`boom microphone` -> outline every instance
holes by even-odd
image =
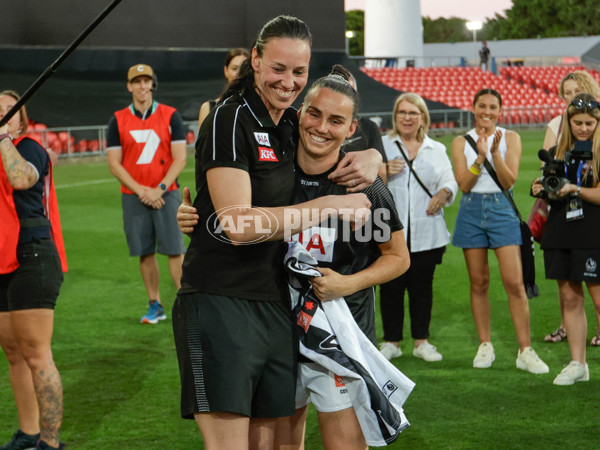
[[[106,7],[94,20],[70,45],[38,78],[25,92],[12,108],[8,111],[4,117],[0,119],[0,128],[7,123],[21,107],[57,69],[64,61],[94,29],[97,25],[101,23],[104,19],[117,5],[122,0],[113,0],[111,4]]]

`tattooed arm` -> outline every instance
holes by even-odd
[[[0,150],[3,166],[9,182],[15,190],[25,190],[30,188],[37,182],[39,175],[34,166],[24,159],[13,144],[11,139],[7,137],[0,141]],[[1,128],[0,134],[3,134]]]

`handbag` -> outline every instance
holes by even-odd
[[[527,296],[530,299],[539,296],[539,289],[535,282],[535,252],[534,239],[531,230],[528,225],[523,219],[517,207],[511,194],[506,190],[502,186],[493,167],[487,158],[484,160],[484,166],[490,175],[507,199],[514,210],[520,223],[520,227],[522,238],[522,243],[520,247],[521,253],[523,280]],[[465,135],[464,137],[478,155],[478,153],[475,141],[470,135]]]
[[[533,237],[536,242],[541,243],[542,238],[548,215],[548,205],[542,198],[537,198],[534,202],[527,221]]]

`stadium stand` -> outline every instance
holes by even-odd
[[[557,84],[569,72],[575,70],[587,70],[582,66],[535,66],[531,67],[517,66],[501,67],[499,77],[491,72],[482,72],[479,67],[465,67],[389,68],[361,68],[363,72],[378,81],[399,91],[413,91],[426,98],[446,105],[464,110],[470,110],[473,96],[481,88],[491,88],[496,90],[502,95],[504,113],[500,122],[512,124],[530,124],[545,123],[552,117],[560,113],[564,107],[562,100],[557,96]],[[599,81],[600,75],[594,71],[589,71]]]

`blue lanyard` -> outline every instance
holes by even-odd
[[[583,167],[583,162],[584,161],[580,160],[578,165],[577,174],[576,172],[577,186],[580,187],[581,187],[581,182]],[[565,165],[565,173],[567,176],[568,179],[568,168],[566,162]]]

